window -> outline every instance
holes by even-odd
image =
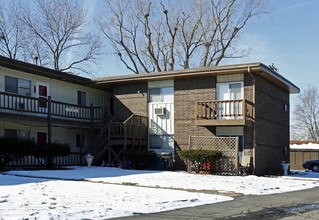
[[[173,151],[174,149],[174,136],[172,135],[150,135],[149,137],[150,141],[150,145],[149,149],[152,150],[156,150]]]
[[[80,91],[78,91],[78,105],[86,105],[86,92]]]
[[[31,96],[31,81],[8,76],[5,76],[5,91],[8,92],[17,94],[27,96]]]
[[[84,148],[85,146],[85,136],[84,134],[80,135],[82,134],[76,134],[76,147],[79,148]]]
[[[243,83],[241,82],[233,82],[231,83],[218,83],[217,86],[217,96],[218,100],[236,100],[243,99]]]
[[[17,129],[4,129],[4,136],[7,137],[20,138],[29,139],[31,138],[30,131],[31,130]]]
[[[162,88],[157,88],[149,89],[149,102],[166,102],[164,103],[170,102],[174,102],[174,88],[172,87],[166,87]]]

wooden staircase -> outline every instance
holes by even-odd
[[[95,137],[90,148],[86,149],[85,154],[89,153],[94,156],[96,165],[100,165],[104,160],[107,164],[111,165],[115,163],[122,163],[126,160],[124,154],[127,148],[136,148],[140,149],[147,146],[147,117],[139,116],[132,114],[127,120],[123,122],[119,122],[114,116],[111,116],[110,119],[100,130]]]

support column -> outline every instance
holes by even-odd
[[[51,131],[51,124],[52,120],[51,115],[52,117],[51,106],[51,96],[48,96],[47,104],[48,106],[47,105],[48,111],[48,119],[47,117],[48,121],[47,119],[48,127],[48,144],[51,144],[52,140]]]

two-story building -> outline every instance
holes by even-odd
[[[0,136],[5,136],[31,138],[40,143],[55,142],[70,143],[72,155],[67,159],[69,164],[79,164],[81,160],[80,154],[85,152],[86,148],[90,146],[90,138],[103,121],[105,107],[109,99],[106,91],[94,88],[94,83],[89,79],[57,71],[27,63],[6,58],[0,56]],[[33,161],[24,162],[20,161],[22,165],[36,165],[37,163],[34,158],[28,159]]]
[[[175,168],[183,169],[185,165],[179,158],[179,151],[192,148],[219,149],[228,157],[220,165],[221,173],[238,173],[239,167],[251,167],[257,175],[281,173],[281,161],[289,160],[289,94],[299,92],[299,88],[270,68],[261,63],[222,66],[171,71],[158,73],[134,74],[112,77],[97,78],[92,80],[5,58],[0,56],[0,135],[25,136],[33,138],[39,142],[59,141],[71,143],[73,153],[91,153],[100,161],[104,160],[110,164],[124,161],[124,152],[129,148],[137,149],[144,148],[158,152],[172,152],[175,159]]]
[[[175,155],[175,166],[181,168],[184,164],[178,160],[178,151],[193,148],[219,149],[229,156],[230,160],[225,161],[222,170],[237,173],[240,165],[245,167],[250,166],[257,175],[280,173],[282,169],[280,165],[282,161],[289,160],[289,93],[299,93],[299,88],[270,68],[261,63],[248,64],[190,69],[165,72],[118,76],[94,79],[95,85],[102,88],[109,88],[113,100],[114,116],[122,122],[132,114],[141,115],[148,118],[148,149],[160,152],[172,151]]]

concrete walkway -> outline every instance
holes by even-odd
[[[235,197],[233,201],[201,206],[170,211],[158,213],[145,214],[122,218],[118,219],[150,219],[154,220],[171,219],[185,219],[189,220],[196,219],[284,219],[288,220],[297,219],[319,219],[319,186],[311,189],[286,193],[260,196],[243,196]]]

